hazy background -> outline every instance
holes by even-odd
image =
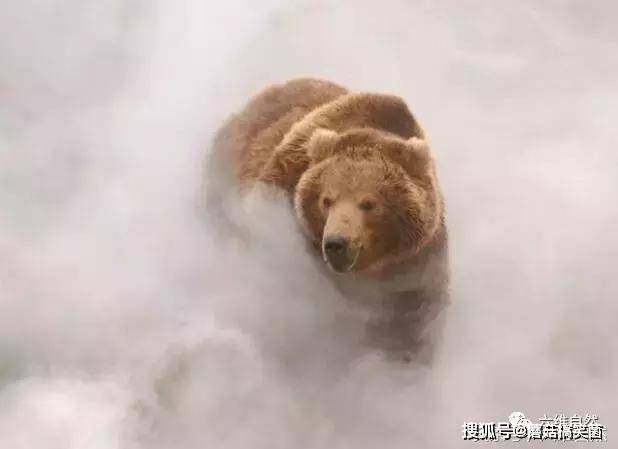
[[[502,421],[517,409],[535,421],[544,414],[596,413],[611,437],[618,430],[616,296],[618,157],[614,118],[618,112],[618,4],[608,1],[279,1],[13,0],[0,5],[0,399],[0,448],[134,448],[462,448],[474,444],[460,440],[463,421]],[[219,248],[196,211],[202,158],[217,124],[265,84],[308,75],[328,78],[352,88],[395,93],[405,97],[430,135],[447,200],[452,244],[453,299],[443,354],[434,370],[400,370],[372,354],[357,354],[361,320],[323,277],[293,229],[293,219],[285,207],[256,200],[252,222],[259,244],[245,254]]]

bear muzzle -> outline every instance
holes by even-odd
[[[332,269],[337,272],[344,272],[351,271],[354,267],[358,259],[360,252],[360,247],[355,247],[355,245],[351,245],[350,240],[343,236],[335,234],[336,235],[325,236],[323,242],[323,255],[325,260]]]

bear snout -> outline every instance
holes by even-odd
[[[336,235],[335,236],[331,236],[325,239],[324,245],[324,249],[327,255],[339,256],[337,255],[344,254],[347,250],[348,244],[348,240],[344,237]]]
[[[340,235],[331,235],[324,238],[323,247],[323,254],[325,259],[332,269],[338,272],[346,271],[352,268],[356,260],[356,256],[351,249],[349,239]]]

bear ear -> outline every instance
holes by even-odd
[[[431,161],[430,149],[428,143],[423,139],[417,137],[413,137],[403,142],[399,140],[394,140],[389,148],[389,156],[400,164],[409,175],[416,176],[423,174],[426,170]]]
[[[319,128],[314,131],[308,142],[307,148],[307,153],[312,163],[317,163],[329,157],[333,154],[336,142],[340,136],[334,131],[322,128]]]
[[[429,145],[426,140],[422,139],[418,137],[411,137],[406,141],[406,145],[411,152],[413,156],[423,161],[428,161],[430,158],[430,150]]]

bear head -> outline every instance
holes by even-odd
[[[325,129],[316,129],[306,144],[309,165],[297,184],[294,199],[296,213],[307,234],[320,249],[325,260],[335,272],[369,273],[381,270],[392,262],[412,257],[417,254],[433,239],[440,227],[442,216],[442,202],[430,149],[425,140],[417,137],[406,139],[390,133],[370,128],[358,128],[339,133]]]

